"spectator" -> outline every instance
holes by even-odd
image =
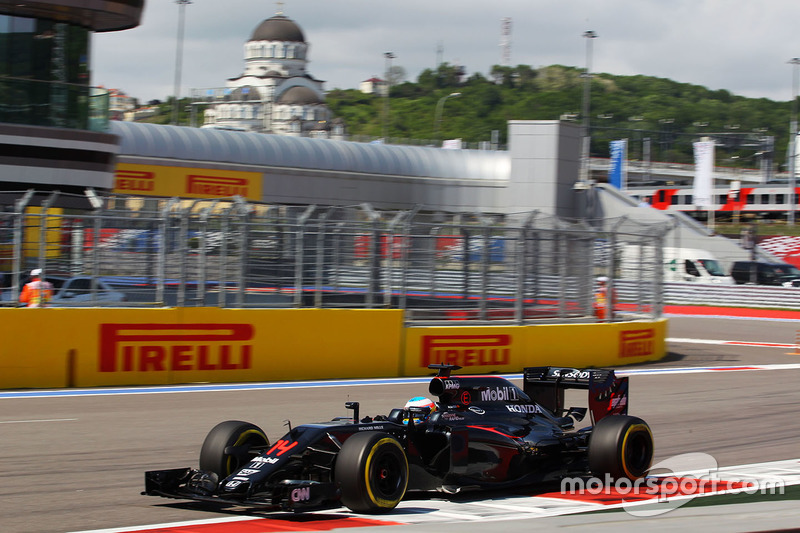
[[[598,320],[605,320],[607,316],[611,316],[613,318],[612,312],[616,302],[616,295],[613,291],[609,299],[608,286],[609,279],[605,276],[601,276],[596,279],[598,287],[595,293],[594,310],[595,315]]]
[[[53,285],[49,282],[41,279],[42,270],[37,268],[32,270],[30,274],[33,279],[24,286],[20,295],[20,302],[30,308],[39,307],[45,307],[52,298],[53,294]]]

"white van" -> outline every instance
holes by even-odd
[[[725,272],[714,256],[709,251],[698,249],[665,247],[663,251],[664,269],[664,282],[689,282],[732,285],[736,283],[733,278]]]
[[[665,282],[687,282],[731,285],[735,284],[734,279],[724,271],[720,264],[709,251],[699,249],[663,247],[663,277]],[[655,255],[655,248],[651,246],[624,245],[618,258],[618,274],[620,278],[629,279],[635,279],[639,278],[650,279],[654,276],[652,269],[656,268]]]

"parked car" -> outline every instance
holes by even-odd
[[[800,269],[790,264],[782,263],[772,263],[753,261],[736,261],[731,268],[731,275],[737,284],[753,283],[761,285],[794,286],[793,282],[800,279]]]
[[[116,290],[108,283],[100,279],[96,279],[96,294],[92,295],[92,278],[88,276],[77,276],[73,277],[57,275],[46,275],[46,280],[53,284],[54,290],[53,298],[48,305],[54,307],[91,306],[95,303],[107,305],[111,303],[127,301],[126,294]],[[1,302],[12,302],[12,295],[10,290],[6,290],[0,297]],[[20,287],[29,281],[29,279],[25,279]]]

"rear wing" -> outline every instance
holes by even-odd
[[[569,388],[588,390],[588,404],[594,423],[611,414],[627,414],[628,400],[628,377],[616,377],[613,370],[601,369],[581,369],[558,367],[529,367],[524,369],[523,390],[531,399],[557,416],[562,416],[564,408],[564,391]]]

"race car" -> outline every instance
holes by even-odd
[[[379,513],[391,511],[410,491],[434,491],[453,494],[468,490],[507,489],[559,481],[565,477],[594,475],[602,479],[636,479],[645,475],[650,467],[654,446],[651,430],[643,420],[628,415],[628,377],[616,377],[613,370],[548,367],[524,368],[522,389],[502,376],[452,376],[459,366],[439,364],[428,367],[436,371],[428,390],[438,400],[427,406],[412,402],[410,406],[391,410],[389,414],[360,418],[358,401],[344,404],[354,415],[293,427],[273,444],[258,426],[244,421],[225,421],[212,428],[200,450],[199,468],[183,468],[145,472],[145,495],[224,503],[298,512],[345,506],[355,513]],[[563,408],[566,388],[588,389],[588,407]],[[577,428],[589,410],[592,424]]]

